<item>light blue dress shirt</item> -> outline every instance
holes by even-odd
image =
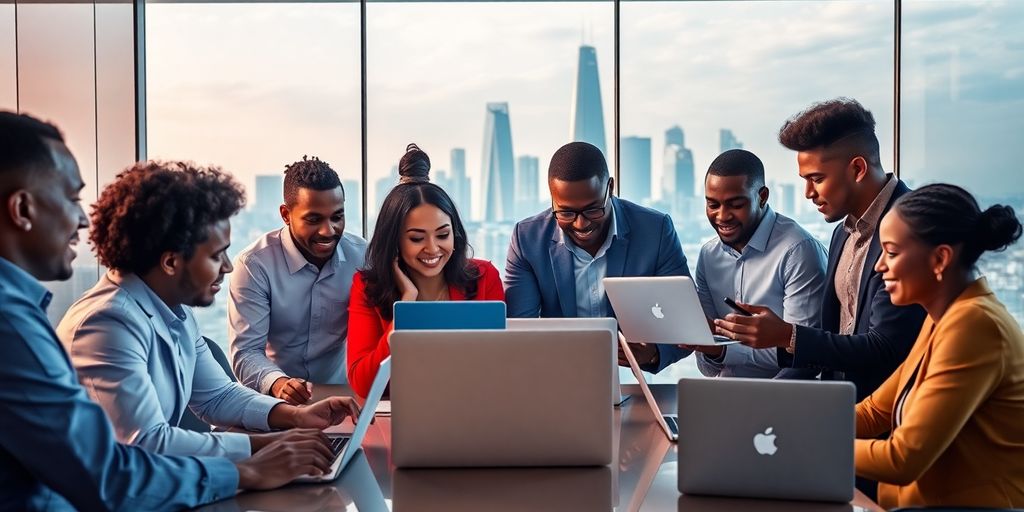
[[[705,316],[719,320],[734,311],[723,302],[725,296],[744,303],[766,306],[789,323],[817,327],[820,322],[821,302],[826,282],[827,255],[823,246],[796,222],[769,209],[741,253],[726,245],[717,237],[704,244],[699,255],[695,274],[698,293]],[[725,346],[724,358],[720,362],[703,354],[698,355],[698,368],[706,376],[748,377],[774,377],[779,371],[776,349],[755,349],[739,344]]]
[[[608,310],[603,279],[607,275],[608,259],[606,254],[618,233],[618,228],[613,207],[609,209],[609,230],[603,243],[594,256],[575,244],[560,230],[561,242],[572,253],[573,258],[577,312],[578,317],[606,317],[611,316]]]
[[[32,276],[0,257],[0,336],[3,361],[0,369],[0,510],[173,510],[193,507],[233,495],[238,485],[238,474],[234,464],[225,458],[161,456],[137,447],[117,444],[108,417],[99,406],[88,398],[45,314],[51,295]]]
[[[137,445],[161,454],[221,456],[237,461],[251,456],[250,438],[244,433],[201,433],[177,427],[187,406],[201,420],[214,425],[262,431],[269,430],[267,419],[271,409],[282,401],[259,393],[232,381],[215,359],[201,335],[191,309],[184,306],[168,307],[143,280],[133,274],[110,271],[90,290],[71,306],[57,328],[58,335],[71,356],[79,377],[92,399],[102,406],[112,421],[119,442]]]
[[[272,385],[279,377],[297,377],[316,383],[343,384],[347,382],[345,361],[348,320],[348,301],[354,273],[363,265],[367,242],[356,235],[344,233],[332,258],[320,269],[308,262],[296,246],[287,227],[266,234],[244,250],[237,258],[234,271],[230,276],[230,296],[228,305],[230,356],[235,374],[244,385],[268,394]]]

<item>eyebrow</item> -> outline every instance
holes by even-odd
[[[740,196],[735,196],[727,198],[723,200],[719,200],[708,196],[706,196],[706,200],[711,201],[722,203],[726,203],[738,200],[750,199],[746,196],[738,195]]]
[[[226,251],[230,246],[231,244],[229,243],[214,251],[213,252],[212,254],[215,254]]]
[[[405,231],[408,232],[412,232],[423,233],[425,234],[427,230],[422,229],[418,228],[410,228]],[[445,224],[435,229],[435,232],[440,231],[446,228],[450,228],[450,224]]]
[[[600,207],[602,206],[600,200],[595,200],[580,208],[580,210],[585,210]],[[562,205],[555,203],[555,211],[564,210],[572,210],[571,208],[567,208]]]

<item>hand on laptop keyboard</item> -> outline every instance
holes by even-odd
[[[313,429],[297,429],[281,433],[281,437],[262,448],[251,457],[236,463],[239,474],[239,488],[249,490],[262,490],[275,488],[288,483],[299,477],[307,475],[320,475],[328,472],[335,457],[330,441],[321,431]]]

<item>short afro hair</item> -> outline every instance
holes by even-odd
[[[871,112],[866,109],[856,100],[849,98],[837,98],[832,100],[816,103],[787,120],[780,129],[778,138],[780,143],[787,148],[796,151],[807,151],[828,147],[840,141],[850,144],[856,154],[865,158],[872,165],[880,167],[879,144],[875,131],[876,122]]]
[[[207,239],[211,225],[234,216],[246,204],[243,187],[229,175],[215,167],[201,167],[189,162],[176,162],[145,161],[140,162],[118,174],[114,182],[105,188],[92,208],[90,237],[100,262],[111,269],[138,274],[145,273],[158,264],[161,254],[168,252],[181,252],[186,259],[191,259],[197,246]]]
[[[741,149],[731,149],[719,155],[710,165],[706,175],[711,175],[728,177],[735,176],[745,176],[747,189],[757,186],[765,186],[765,173],[763,163],[754,153]]]
[[[298,196],[298,189],[303,188],[320,191],[331,190],[342,186],[339,176],[330,166],[327,162],[321,160],[315,156],[311,158],[304,155],[303,159],[286,166],[283,193],[285,204],[290,206],[295,204]]]
[[[595,146],[585,142],[571,142],[558,149],[552,157],[549,165],[548,174],[548,180],[556,179],[570,182],[588,180],[596,176],[604,181],[610,176],[606,160],[601,150]]]

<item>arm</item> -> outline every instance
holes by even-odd
[[[892,409],[896,401],[899,391],[899,381],[906,364],[904,363],[873,393],[862,401],[856,407],[856,437],[860,439],[874,439],[890,430],[892,423]]]
[[[706,317],[713,318],[716,316],[716,311],[710,288],[706,278],[706,270],[704,267],[705,257],[703,247],[696,263],[695,281],[699,300],[703,311]],[[701,374],[707,377],[715,377],[719,376],[724,368],[724,361],[720,358],[711,357],[702,353],[696,353],[696,359],[697,367]],[[729,347],[721,347],[725,352],[729,352]]]
[[[481,276],[479,280],[478,300],[501,301],[505,301],[505,294],[500,275],[496,268],[489,262],[485,262],[480,265],[481,269]]]
[[[5,314],[0,314],[0,339],[4,340],[5,364],[0,365],[0,432],[0,445],[32,476],[61,495],[79,510],[157,510],[189,508],[233,495],[239,483],[238,472],[229,460],[221,458],[159,456],[140,448],[116,444],[110,423],[101,408],[86,397],[56,339],[42,327],[27,324],[47,325],[45,316],[26,307],[9,309],[5,303]]]
[[[248,430],[266,431],[270,429],[268,419],[271,409],[284,401],[257,392],[231,381],[213,356],[204,338],[200,337],[195,342],[196,358],[192,389],[189,405],[197,417],[210,424],[229,426],[240,426]]]
[[[657,264],[656,264],[655,276],[682,276],[691,277],[681,246],[679,238],[669,215],[663,215]],[[656,365],[649,365],[650,369],[645,366],[644,371],[659,372],[668,366],[691,354],[691,351],[672,345],[656,345],[658,352],[658,361]]]
[[[947,449],[976,411],[988,398],[1003,378],[1006,341],[995,322],[980,308],[969,306],[970,310],[958,312],[957,318],[948,318],[933,336],[931,356],[919,373],[924,377],[913,393],[913,400],[904,406],[902,423],[887,440],[856,440],[855,445],[855,460],[857,473],[865,477],[897,485],[907,485],[920,478]]]
[[[788,323],[816,328],[821,326],[821,305],[827,284],[827,256],[824,249],[816,240],[808,239],[794,246],[783,259],[782,278],[784,282],[783,319]],[[793,368],[784,362],[780,362],[779,357],[782,352],[789,356],[788,352],[771,349],[757,349],[756,353],[764,355],[765,369],[769,366],[768,359],[776,374],[775,378],[786,379],[815,379],[820,370],[809,368]],[[785,361],[792,360],[787,357]]]
[[[228,330],[231,360],[233,371],[243,385],[264,394],[270,394],[273,383],[279,379],[287,376],[266,354],[270,321],[270,311],[269,280],[263,268],[256,261],[247,261],[239,259],[230,278],[228,309]]]
[[[388,322],[383,329],[381,325],[382,320],[377,310],[366,303],[365,284],[361,275],[357,273],[354,278],[350,295],[347,352],[348,370],[347,374],[350,385],[361,398],[368,394],[381,362],[390,355],[388,336],[393,329],[393,322]]]
[[[122,309],[113,306],[90,314],[71,332],[70,354],[83,387],[88,390],[90,397],[106,411],[113,425],[117,440],[124,443],[136,445],[157,453],[172,455],[196,455],[226,457],[232,460],[240,460],[249,456],[252,450],[247,435],[238,433],[200,433],[172,426],[164,411],[164,405],[177,399],[177,389],[157,389],[150,374],[147,344],[150,334],[140,329],[138,322]],[[156,372],[179,372],[180,368],[156,368]]]
[[[507,254],[506,269],[504,284],[504,293],[507,306],[507,317],[512,318],[535,318],[540,316],[541,306],[541,298],[538,282],[530,264],[523,255],[519,238],[520,225],[516,224],[511,237],[511,243]]]

